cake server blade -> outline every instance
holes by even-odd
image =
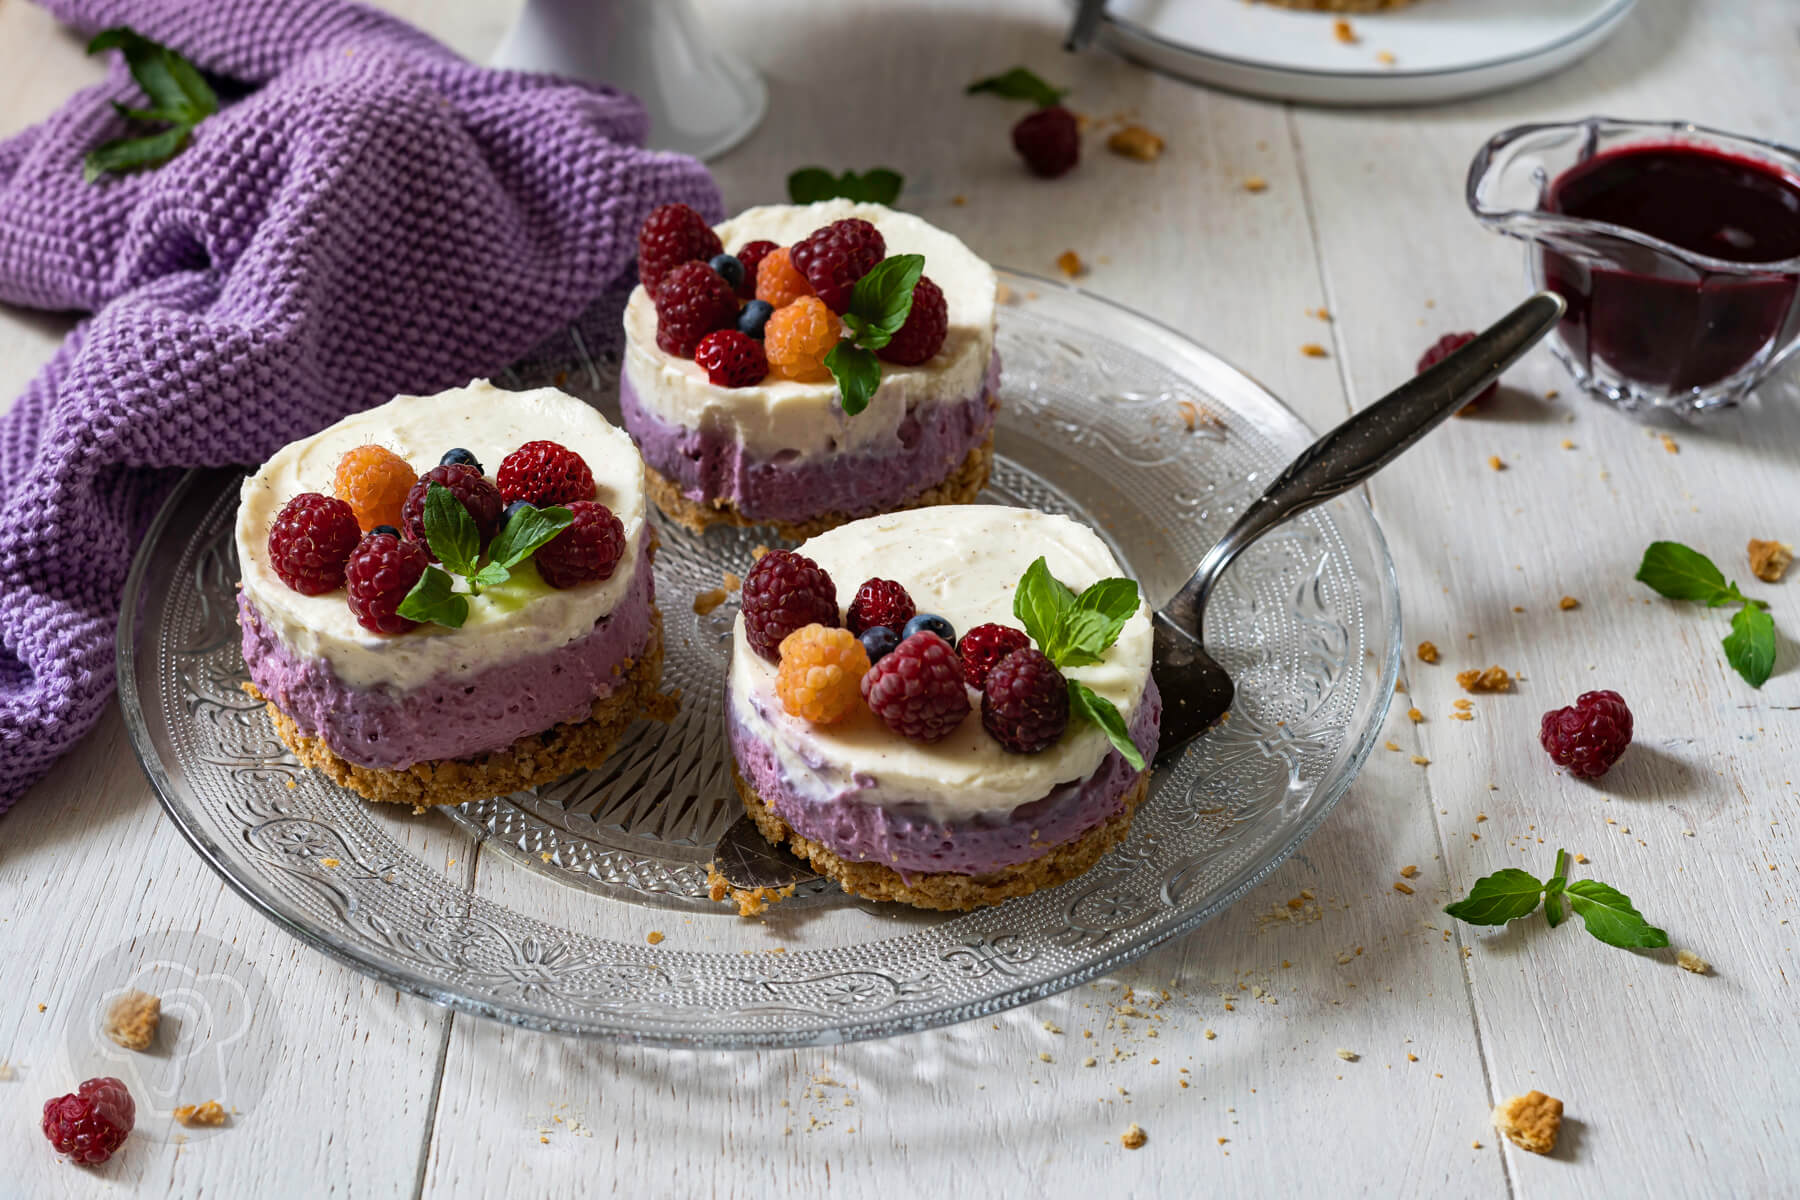
[[[713,870],[736,890],[751,891],[762,888],[777,889],[821,878],[810,866],[785,849],[768,842],[749,815],[745,815],[732,824],[720,838],[715,848],[712,863]]]

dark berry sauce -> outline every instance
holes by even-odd
[[[1632,382],[1677,391],[1713,384],[1744,367],[1793,320],[1796,275],[1780,271],[1767,274],[1720,273],[1613,237],[1597,236],[1588,249],[1606,263],[1575,259],[1549,249],[1543,254],[1547,286],[1563,295],[1570,306],[1561,331],[1572,352],[1583,359],[1598,358]],[[1777,264],[1800,256],[1800,183],[1767,165],[1698,146],[1673,144],[1631,147],[1599,155],[1570,169],[1551,184],[1543,205],[1548,211],[1636,230],[1692,254],[1740,264]]]

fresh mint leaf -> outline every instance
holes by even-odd
[[[1027,100],[1041,107],[1048,107],[1059,104],[1067,90],[1054,88],[1026,67],[1018,66],[1003,73],[976,81],[965,88],[965,94],[992,94],[1009,99]]]
[[[1566,850],[1559,849],[1555,859],[1554,874],[1545,882],[1544,903],[1547,924],[1554,929],[1566,918],[1564,891],[1567,885],[1567,875],[1569,867],[1569,857]]]
[[[894,205],[905,182],[898,172],[884,167],[877,167],[861,174],[848,170],[835,176],[826,168],[810,166],[795,171],[789,175],[787,183],[791,202],[798,204],[807,204],[837,198],[849,199],[855,202]]]
[[[1117,633],[1107,616],[1090,610],[1084,610],[1077,607],[1069,610],[1065,615],[1061,629],[1052,642],[1055,649],[1044,651],[1059,668],[1091,665],[1101,661],[1102,652],[1116,639]]]
[[[1444,911],[1456,919],[1479,925],[1502,925],[1529,914],[1536,909],[1546,885],[1520,868],[1506,868],[1476,880],[1466,899],[1448,905]]]
[[[1113,577],[1100,580],[1086,588],[1076,599],[1077,611],[1095,613],[1105,618],[1106,623],[1100,635],[1100,650],[1110,647],[1116,640],[1128,620],[1137,613],[1139,606],[1139,590],[1135,581],[1127,578]]]
[[[490,561],[479,568],[474,574],[467,577],[472,593],[477,594],[506,582],[511,577],[511,570],[506,566],[498,562]]]
[[[1665,597],[1715,605],[1730,603],[1736,590],[1735,585],[1728,587],[1720,569],[1706,556],[1682,544],[1669,541],[1655,541],[1648,546],[1635,578]]]
[[[116,49],[122,53],[134,80],[153,104],[148,109],[133,109],[114,103],[115,110],[132,121],[169,123],[169,129],[140,138],[110,140],[89,153],[84,160],[84,176],[90,183],[105,173],[131,171],[166,161],[186,145],[192,128],[219,108],[216,94],[197,69],[174,51],[122,26],[105,30],[91,39],[86,50],[90,55]]]
[[[1044,654],[1051,656],[1051,648],[1058,640],[1066,614],[1073,610],[1076,598],[1073,593],[1050,573],[1045,559],[1041,555],[1027,568],[1015,591],[1013,610],[1015,617]]]
[[[191,130],[186,126],[178,126],[146,137],[108,141],[88,152],[83,161],[84,182],[91,183],[106,173],[121,174],[164,163],[181,150],[188,139]]]
[[[1129,732],[1121,715],[1112,703],[1078,680],[1071,679],[1067,681],[1072,716],[1079,716],[1099,726],[1113,746],[1135,770],[1143,770],[1146,764],[1142,755],[1129,736]]]
[[[886,258],[862,276],[855,285],[845,319],[857,344],[872,351],[882,349],[904,325],[911,312],[914,290],[923,272],[924,256],[916,254],[901,254]]]
[[[879,386],[881,373],[880,363],[873,352],[847,339],[841,341],[826,354],[824,365],[838,383],[841,410],[847,415],[854,416],[865,409]]]
[[[524,561],[573,522],[573,512],[567,508],[553,506],[544,508],[522,507],[493,540],[488,550],[489,564],[511,569]]]
[[[480,530],[463,504],[449,488],[433,481],[428,486],[424,508],[424,524],[427,543],[433,553],[450,570],[465,577],[475,575],[480,554]]]
[[[1668,946],[1666,931],[1649,925],[1624,894],[1608,885],[1595,880],[1578,880],[1568,884],[1565,892],[1575,913],[1581,916],[1589,933],[1607,944],[1623,948],[1651,948]]]
[[[1728,662],[1752,687],[1761,688],[1772,672],[1776,651],[1776,637],[1773,619],[1767,612],[1751,604],[1747,604],[1734,615],[1731,624],[1731,633],[1722,640]]]
[[[414,621],[433,623],[459,629],[466,621],[469,609],[467,597],[454,591],[453,580],[445,571],[435,566],[430,566],[397,608],[398,615]]]

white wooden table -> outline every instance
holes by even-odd
[[[1541,350],[1508,375],[1509,393],[1489,417],[1452,422],[1374,483],[1371,495],[1399,568],[1409,641],[1435,640],[1445,661],[1406,664],[1420,726],[1403,714],[1330,821],[1263,888],[1199,932],[1096,984],[990,1021],[880,1043],[783,1053],[707,1054],[625,1048],[520,1032],[399,995],[295,943],[224,888],[169,826],[132,758],[116,710],[0,824],[0,1060],[0,1196],[142,1195],[933,1195],[1770,1195],[1800,1191],[1800,1020],[1794,777],[1800,758],[1800,654],[1784,640],[1773,680],[1758,693],[1729,672],[1717,647],[1722,618],[1656,600],[1630,578],[1646,542],[1668,536],[1702,548],[1742,580],[1747,537],[1800,538],[1800,410],[1792,383],[1767,388],[1759,406],[1663,441],[1580,397]],[[1800,135],[1795,12],[1787,0],[1646,0],[1617,40],[1563,76],[1530,89],[1423,112],[1307,111],[1204,92],[1104,57],[1064,58],[1054,0],[951,4],[716,0],[705,11],[770,82],[771,114],[760,132],[716,167],[730,208],[779,199],[792,167],[893,165],[907,175],[906,204],[1000,263],[1043,272],[1068,248],[1093,265],[1083,284],[1180,328],[1249,371],[1320,429],[1407,375],[1424,344],[1497,315],[1523,292],[1519,249],[1480,232],[1461,206],[1463,168],[1482,137],[1515,122],[1589,114],[1686,118],[1792,142]],[[87,1173],[57,1161],[35,1128],[41,1101],[75,1084],[64,1048],[80,974],[119,943],[166,930],[203,933],[256,963],[269,992],[237,1054],[263,1056],[264,1095],[225,1132],[181,1146],[139,1139],[109,1167]],[[1539,922],[1487,934],[1451,924],[1438,909],[1477,876],[1512,863],[1543,873],[1564,844],[1715,970],[1684,973],[1669,952],[1627,953]],[[1170,142],[1153,166],[1116,159],[1091,141],[1081,170],[1050,185],[1024,176],[1006,143],[1014,106],[962,97],[965,82],[1021,61],[1075,88],[1070,103],[1093,115],[1128,110]],[[36,7],[0,0],[0,133],[40,118],[101,69]],[[1638,718],[1637,746],[1599,788],[1552,773],[1534,737],[1539,713],[1597,685],[1623,691]],[[1515,1151],[1487,1123],[1495,1099],[1537,1086],[1567,1101],[1563,1146],[1549,1159]],[[514,0],[395,0],[394,6],[475,58],[498,42]],[[0,311],[0,397],[15,397],[66,327],[59,317]],[[1449,721],[1456,669],[1495,663],[1523,674],[1518,693],[1477,699],[1473,722]],[[446,821],[428,820],[411,835],[413,852],[456,861],[469,847]],[[1759,587],[1789,639],[1800,635],[1800,583]],[[1123,986],[1153,995],[1178,982],[1152,1021],[1112,1017]],[[1270,921],[1303,888],[1317,896],[1317,921]],[[1407,863],[1421,866],[1413,896],[1390,889]],[[1133,1153],[1118,1138],[1135,1121],[1150,1141]]]

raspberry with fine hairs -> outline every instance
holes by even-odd
[[[741,584],[741,611],[745,624],[746,637],[752,650],[770,663],[778,662],[780,644],[789,634],[812,623],[835,629],[840,624],[834,583],[823,569],[809,558],[789,550],[771,550],[754,565]]]
[[[332,591],[343,584],[345,563],[362,535],[354,510],[343,500],[310,492],[296,496],[285,505],[271,525],[267,542],[270,564],[291,589],[311,596]]]
[[[714,331],[703,338],[695,352],[695,362],[707,372],[709,382],[718,387],[735,388],[754,386],[767,376],[769,367],[763,343],[736,329]]]
[[[758,269],[763,258],[778,247],[774,241],[758,240],[747,243],[735,255],[744,268],[744,280],[736,287],[739,297],[745,300],[755,298],[758,279]]]
[[[572,502],[567,505],[574,518],[572,523],[535,552],[534,560],[541,577],[552,587],[563,589],[585,582],[607,580],[613,575],[625,551],[626,540],[622,523],[606,504],[590,500]]]
[[[987,623],[972,628],[963,635],[957,646],[965,677],[971,687],[982,688],[992,667],[1015,651],[1030,647],[1031,639],[1023,630],[996,623]]]
[[[667,273],[654,291],[654,304],[658,320],[656,343],[661,350],[678,357],[691,358],[701,340],[710,332],[735,326],[739,309],[736,291],[716,272],[703,261],[679,264]]]
[[[422,475],[409,492],[402,508],[402,526],[408,538],[423,547],[433,561],[437,556],[429,546],[424,521],[425,502],[431,483],[437,483],[447,487],[464,506],[477,527],[481,547],[485,547],[498,530],[500,518],[505,502],[498,489],[473,467],[459,462],[433,468]]]
[[[947,336],[947,305],[941,289],[927,277],[921,276],[914,289],[912,306],[906,321],[886,345],[876,352],[881,359],[900,365],[919,365],[933,357],[942,347]]]
[[[365,536],[352,555],[345,571],[349,607],[359,624],[375,633],[402,634],[415,627],[416,622],[398,615],[398,607],[430,566],[429,554],[419,543],[402,539],[390,533],[380,532]]]
[[[895,581],[877,578],[871,578],[860,585],[846,613],[845,624],[850,631],[859,636],[869,628],[882,625],[899,632],[916,613],[916,605],[904,587]]]
[[[872,711],[893,731],[913,742],[928,743],[938,742],[954,731],[971,710],[963,675],[952,646],[934,632],[922,631],[907,638],[872,666],[862,681],[862,693]]]
[[[564,505],[580,500],[593,500],[595,493],[595,484],[590,468],[579,454],[554,441],[537,439],[522,445],[503,460],[496,476],[496,483],[502,499],[508,503],[523,500],[537,507]]]
[[[885,257],[885,242],[879,231],[868,221],[850,217],[828,225],[795,244],[791,251],[792,264],[805,278],[815,293],[833,312],[841,314],[848,309],[855,284]]]
[[[682,203],[669,203],[661,206],[651,212],[641,227],[638,239],[638,263],[640,283],[652,292],[668,272],[678,265],[694,261],[705,263],[723,250],[720,239],[696,210]]]
[[[1012,652],[991,667],[982,690],[982,726],[1011,753],[1036,754],[1058,741],[1069,723],[1070,705],[1066,680],[1047,656],[1029,647]]]
[[[95,1165],[106,1162],[127,1140],[135,1121],[135,1104],[123,1082],[113,1077],[98,1077],[82,1082],[76,1092],[47,1100],[43,1106],[41,1129],[57,1152],[67,1155],[80,1164]]]
[[[1581,694],[1574,705],[1545,713],[1541,720],[1540,741],[1552,760],[1578,778],[1591,779],[1602,777],[1616,763],[1631,742],[1633,730],[1633,717],[1620,694],[1611,690],[1599,690]]]

